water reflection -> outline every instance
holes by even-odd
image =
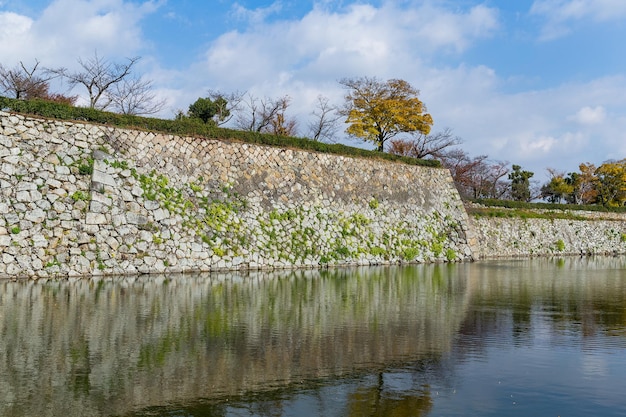
[[[613,384],[588,401],[597,409],[598,397],[611,410],[626,411],[626,405],[619,406],[624,386],[620,376],[626,369],[626,258],[571,258],[490,262],[465,264],[270,273],[95,279],[91,280],[0,282],[0,416],[51,415],[181,415],[190,416],[283,415],[368,416],[463,415],[473,403],[479,415],[501,414],[511,391],[539,396],[537,387],[580,402],[599,385]],[[560,367],[576,365],[565,374]],[[533,388],[520,387],[524,380]],[[538,411],[521,408],[526,414]]]
[[[549,338],[550,343],[558,343],[566,336],[578,335],[584,344],[593,342],[593,337],[601,333],[606,335],[625,336],[626,311],[624,307],[626,298],[626,257],[599,257],[594,258],[541,259],[495,262],[481,264],[478,268],[471,268],[469,285],[472,289],[472,310],[465,320],[462,331],[471,333],[477,336],[476,342],[487,342],[492,338],[509,339],[515,344],[534,344],[536,337]],[[620,338],[614,342],[620,343],[624,340]]]
[[[4,282],[0,284],[0,301],[3,313],[0,319],[1,338],[0,383],[0,415],[47,415],[52,409],[57,414],[81,415],[106,413],[123,414],[133,409],[198,399],[221,398],[303,384],[308,381],[336,377],[449,349],[452,338],[464,317],[466,283],[452,267],[388,268],[295,272],[284,274],[259,273],[246,275],[200,276],[37,282]]]

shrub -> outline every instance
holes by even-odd
[[[415,259],[419,253],[419,251],[417,248],[409,247],[403,249],[402,254],[403,259],[407,261],[411,261]]]
[[[626,212],[626,206],[620,207],[608,207],[600,205],[565,204],[549,203],[538,202],[536,203],[531,203],[520,201],[507,200],[489,199],[473,199],[472,202],[490,207],[499,207],[515,209],[531,209],[554,210],[567,211],[565,210],[580,211],[589,211],[612,212]]]
[[[555,244],[556,249],[560,252],[564,251],[565,247],[565,244],[563,240],[561,239],[560,239],[556,241]]]
[[[80,190],[78,190],[72,194],[71,198],[75,201],[86,201],[90,199],[89,193],[84,192]]]
[[[431,250],[433,253],[435,257],[437,257],[441,254],[443,250],[443,246],[441,243],[437,242],[432,242],[431,245]]]
[[[94,161],[93,158],[88,158],[87,162],[79,164],[78,167],[79,173],[82,175],[89,175],[93,174]]]

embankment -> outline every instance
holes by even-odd
[[[626,254],[626,216],[576,212],[568,219],[469,216],[447,170],[274,147],[168,135],[89,124],[32,118],[0,111],[0,278],[84,276],[110,274],[167,273],[245,269],[317,268],[332,265],[374,265],[407,262],[439,262],[510,257],[610,254]]]
[[[626,214],[618,213],[574,211],[558,211],[559,218],[527,218],[514,215],[514,210],[498,209],[498,213],[506,215],[495,217],[469,215],[470,225],[478,244],[473,247],[475,259],[509,258],[518,257],[575,255],[579,256],[596,255],[615,255],[626,254]],[[536,214],[550,217],[555,213],[548,210],[534,210]],[[511,215],[507,216],[508,211]]]
[[[233,142],[182,137],[73,122],[40,119],[0,112],[0,277],[32,277],[200,271],[381,264],[403,262],[456,261],[471,258],[467,215],[447,170]]]

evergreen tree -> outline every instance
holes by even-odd
[[[512,171],[508,177],[511,182],[511,198],[516,201],[525,201],[527,202],[531,200],[530,183],[529,179],[533,177],[534,173],[529,171],[522,170],[521,166],[517,165],[512,165]]]

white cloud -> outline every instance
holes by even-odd
[[[231,14],[238,19],[247,21],[249,23],[254,24],[261,23],[271,15],[279,13],[282,9],[282,4],[279,2],[275,2],[270,5],[266,7],[262,7],[254,9],[249,9],[237,3],[232,6],[232,10]]]
[[[47,66],[74,66],[78,57],[92,55],[95,50],[103,56],[114,58],[135,55],[140,48],[146,47],[138,24],[145,15],[154,11],[159,5],[154,2],[132,3],[121,0],[55,0],[50,3],[39,16],[33,19],[13,13],[0,13],[0,59],[9,66],[20,61],[30,61],[37,59]]]
[[[28,31],[32,25],[32,20],[25,16],[10,12],[2,12],[0,15],[0,41],[4,42],[14,37],[22,35],[28,32]]]
[[[343,77],[374,76],[382,79],[395,78],[406,79],[423,92],[422,96],[428,106],[427,84],[433,73],[425,64],[443,51],[456,55],[469,48],[479,40],[493,35],[498,28],[498,12],[481,5],[465,10],[434,7],[428,1],[401,7],[398,2],[386,2],[380,7],[359,3],[338,9],[318,3],[300,19],[260,21],[256,19],[244,30],[228,32],[216,39],[207,50],[204,61],[197,63],[186,77],[190,84],[185,88],[192,93],[176,106],[183,108],[210,88],[226,91],[247,91],[257,96],[277,97],[288,94],[292,99],[289,113],[299,119],[299,125],[303,130],[319,95],[327,96],[335,105],[342,105],[344,92],[337,81]],[[483,78],[471,84],[477,89],[485,86]],[[451,80],[440,80],[446,85]],[[490,71],[482,67],[479,71]]]
[[[256,22],[243,32],[231,31],[221,36],[212,43],[206,54],[206,61],[196,69],[205,73],[204,79],[218,80],[226,88],[249,89],[263,79],[267,85],[290,85],[283,80],[298,80],[308,82],[335,82],[338,78],[364,75],[388,78],[421,73],[421,63],[445,49],[455,53],[465,50],[480,38],[491,36],[498,27],[497,12],[484,6],[477,6],[465,11],[454,11],[434,7],[427,3],[400,9],[393,1],[378,7],[366,4],[354,4],[338,11],[317,5],[301,19],[271,22]],[[278,74],[287,72],[289,77],[282,76],[283,82],[278,79]]]
[[[538,174],[537,178],[542,180],[547,166],[570,172],[576,170],[579,164],[586,161],[600,163],[608,158],[622,159],[626,153],[626,117],[617,118],[610,115],[626,114],[626,96],[615,92],[626,91],[626,77],[607,77],[587,82],[569,83],[549,89],[508,94],[501,91],[506,81],[499,78],[495,71],[487,67],[460,66],[453,69],[430,69],[425,75],[426,81],[422,88],[422,96],[434,118],[436,131],[448,126],[463,139],[462,148],[471,155],[487,154],[491,159],[516,163]],[[591,107],[587,103],[599,103]]]
[[[0,60],[6,64],[9,62],[16,63],[20,61],[18,54],[22,51],[32,50],[34,45],[29,45],[30,33],[33,22],[30,18],[15,13],[7,12],[2,12],[0,15]]]
[[[542,39],[549,40],[563,36],[570,32],[569,26],[574,22],[579,21],[590,20],[594,22],[604,22],[614,20],[620,20],[626,17],[626,2],[622,0],[535,0],[530,10],[530,13],[545,18],[546,22],[543,28]]]
[[[602,123],[606,118],[606,111],[603,106],[599,106],[593,107],[585,106],[580,109],[575,115],[570,117],[570,119],[575,121],[580,124],[585,125],[592,125]]]
[[[591,19],[595,21],[604,21],[621,19],[626,16],[626,2],[619,0],[536,0],[531,7],[531,13],[542,15],[554,21],[561,21]]]
[[[230,32],[217,39],[209,48],[205,60],[195,68],[199,80],[209,80],[213,85],[201,85],[202,89],[248,90],[258,95],[275,97],[286,94],[293,98],[289,113],[299,118],[302,128],[318,94],[326,95],[336,104],[342,104],[344,92],[336,81],[343,77],[368,75],[383,78],[403,78],[422,91],[421,96],[435,120],[434,131],[449,127],[464,140],[462,147],[471,155],[488,154],[490,158],[522,164],[526,168],[542,174],[547,166],[574,171],[582,160],[600,161],[605,158],[605,146],[611,146],[616,153],[625,148],[626,139],[617,126],[626,131],[626,123],[606,123],[609,114],[626,113],[626,97],[614,92],[626,90],[626,79],[620,76],[557,86],[551,89],[509,94],[501,92],[507,82],[493,69],[484,65],[472,66],[461,63],[454,67],[442,67],[435,62],[442,55],[458,55],[482,39],[493,35],[499,29],[498,12],[480,5],[465,11],[444,9],[427,2],[405,9],[391,2],[379,7],[358,3],[338,11],[317,6],[301,19],[258,23],[243,32]],[[594,142],[598,137],[604,141],[601,146]]]
[[[433,49],[450,47],[457,52],[465,50],[477,39],[491,36],[499,26],[497,13],[495,10],[482,5],[477,5],[464,14],[448,12],[435,8],[425,7],[409,14],[417,24],[417,38]]]
[[[556,138],[549,136],[543,136],[536,138],[530,138],[520,144],[520,150],[527,156],[536,157],[539,153],[544,155],[548,153],[553,149],[557,142]]]

